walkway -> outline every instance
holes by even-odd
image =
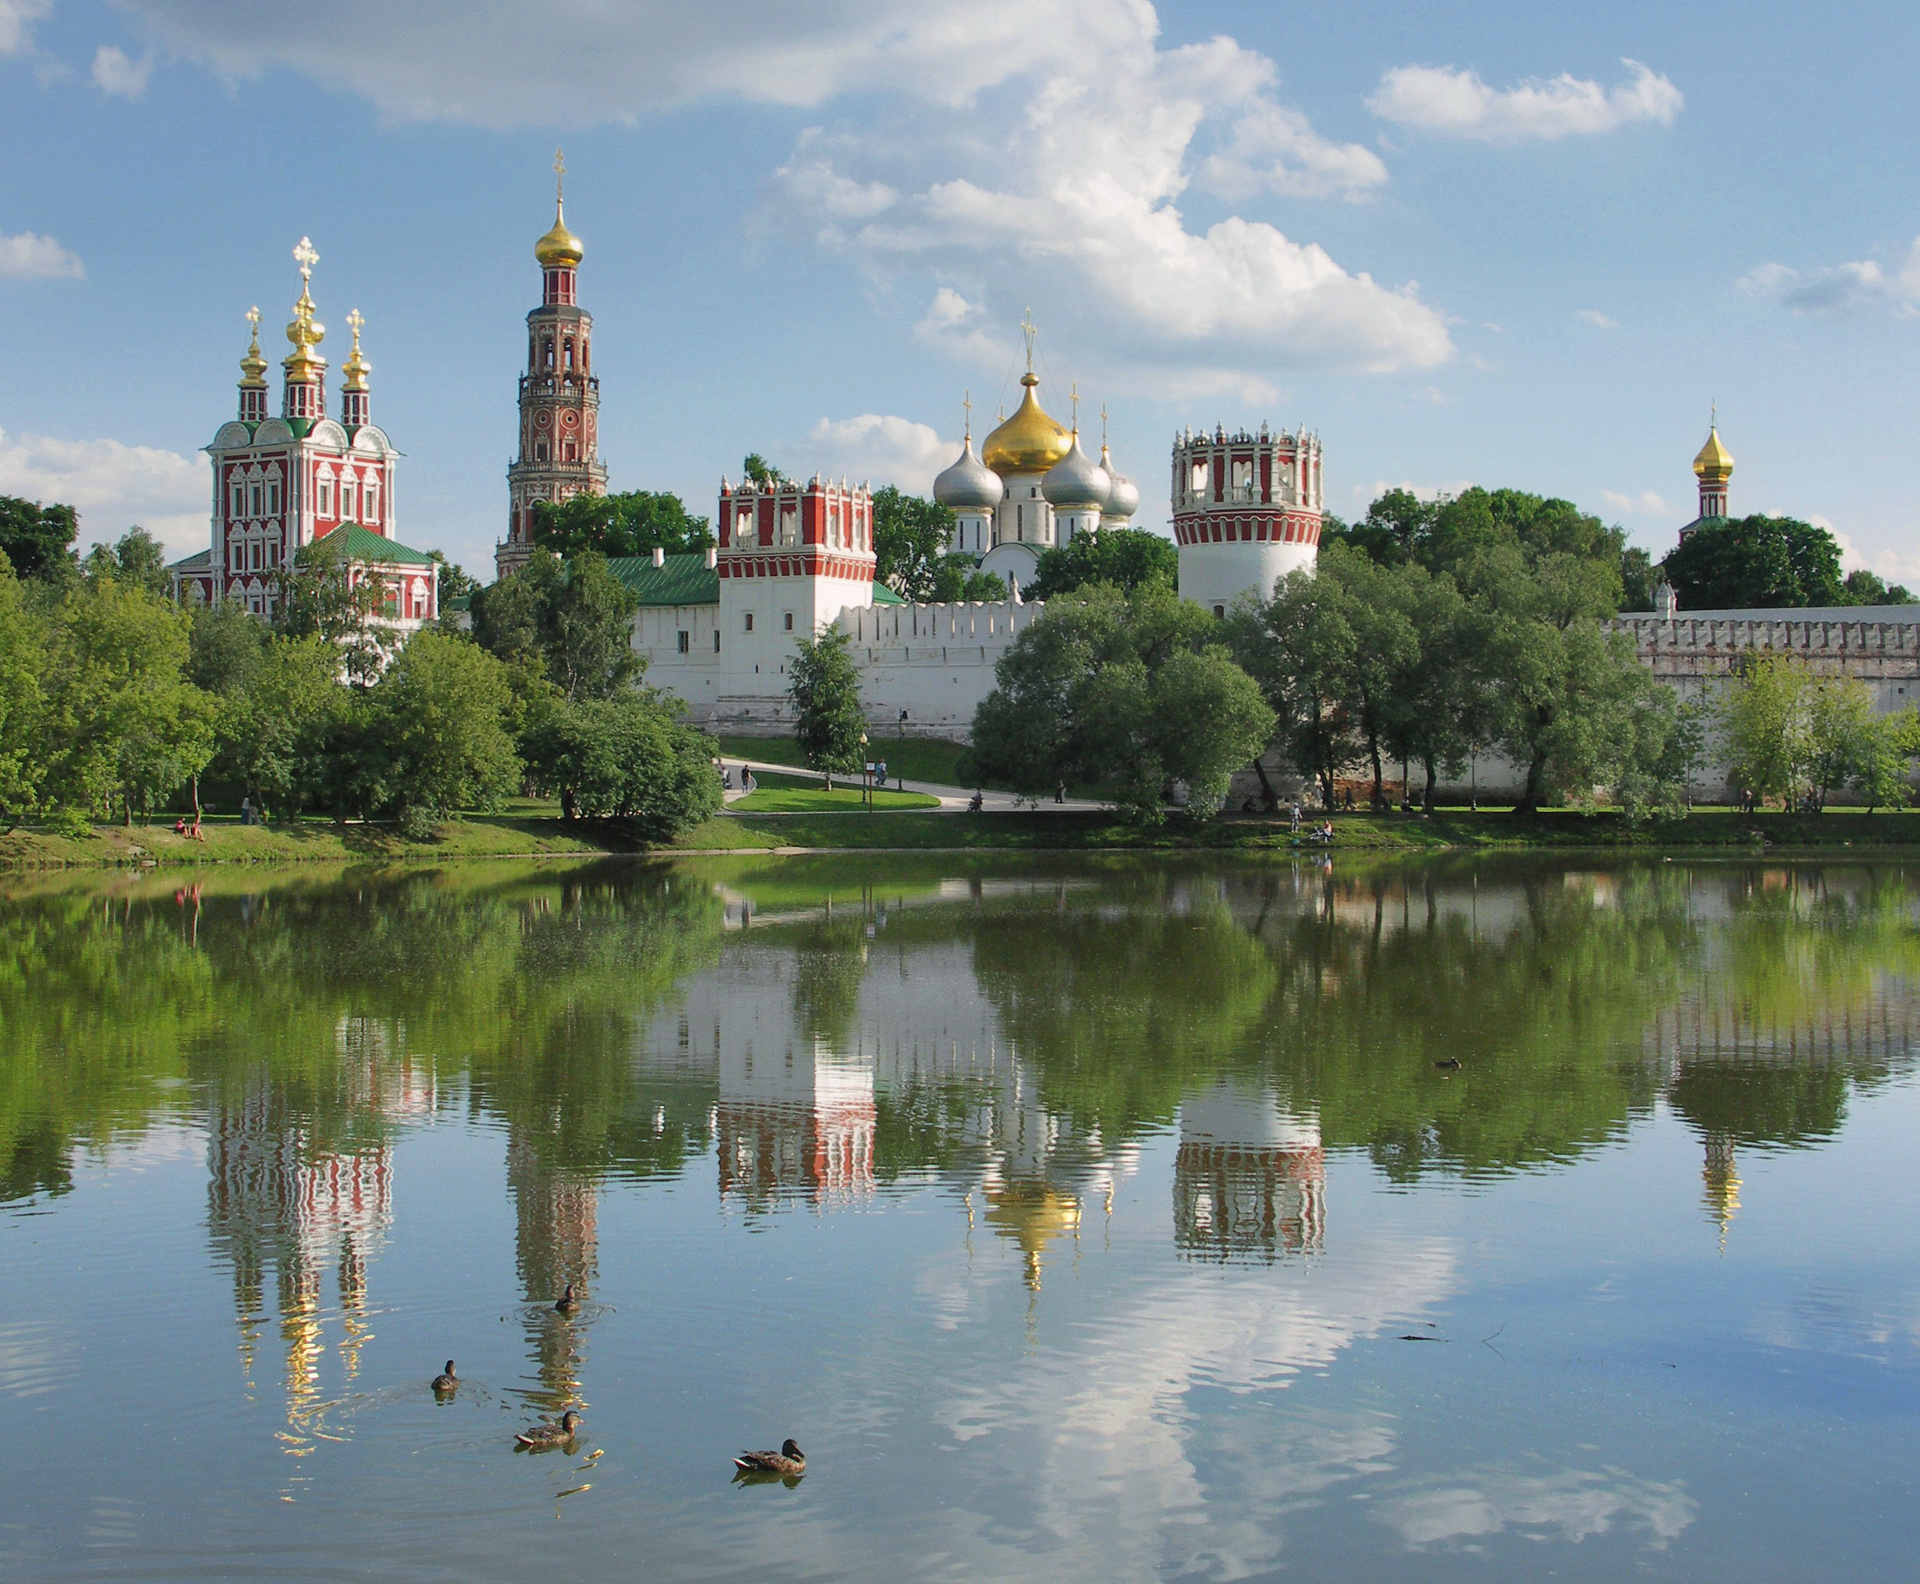
[[[890,778],[885,784],[888,789],[931,795],[940,799],[939,812],[966,812],[973,796],[972,790],[935,783]],[[723,756],[720,763],[734,772],[737,781],[739,768],[743,763],[757,774],[762,772],[824,781],[819,773],[810,769],[754,759],[743,760],[732,756]],[[983,790],[983,809],[987,811],[1008,811],[1026,808],[1011,793]],[[1064,804],[1045,799],[1037,811],[1103,811],[1107,806],[1097,801],[1069,798]],[[748,794],[736,785],[724,792],[724,801],[730,805]],[[859,777],[835,777],[837,786],[859,787]]]

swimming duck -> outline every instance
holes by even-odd
[[[444,1372],[432,1381],[431,1388],[436,1394],[453,1393],[460,1384],[455,1372],[455,1362],[450,1358],[446,1363]]]
[[[788,1437],[779,1451],[744,1451],[733,1459],[736,1468],[744,1472],[792,1476],[804,1473],[806,1469],[806,1458],[796,1441]]]
[[[575,1294],[573,1283],[568,1283],[559,1299],[555,1303],[554,1308],[557,1313],[569,1314],[577,1310],[580,1301]]]
[[[558,1423],[543,1423],[516,1434],[515,1441],[520,1448],[537,1450],[568,1445],[576,1439],[582,1416],[572,1410],[566,1410]]]
[[[1459,1070],[1463,1064],[1457,1056],[1451,1056],[1444,1059],[1435,1060],[1433,1064],[1437,1069],[1448,1070]]]

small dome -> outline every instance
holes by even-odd
[[[940,504],[956,510],[995,508],[1003,497],[1004,487],[1000,479],[974,455],[970,434],[965,441],[960,457],[936,477],[933,484],[933,498]]]
[[[1113,467],[1107,447],[1103,444],[1101,464],[1112,480],[1112,486],[1102,515],[1112,518],[1129,520],[1139,511],[1140,497],[1137,486]]]
[[[1070,433],[1040,407],[1036,397],[1037,377],[1030,371],[1021,377],[1025,395],[1015,413],[989,434],[982,451],[982,462],[997,474],[1047,471],[1066,456],[1071,446]]]
[[[543,268],[571,268],[579,266],[584,252],[583,242],[565,226],[562,206],[556,202],[556,220],[552,228],[538,240],[535,246],[535,257]]]
[[[1709,437],[1694,460],[1693,469],[1700,480],[1724,482],[1729,478],[1734,467],[1734,461],[1719,439],[1716,426],[1710,426]]]
[[[1047,472],[1042,482],[1042,492],[1047,501],[1058,509],[1101,509],[1105,506],[1112,484],[1110,477],[1082,449],[1076,432],[1071,436],[1069,449],[1065,457]]]

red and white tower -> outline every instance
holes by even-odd
[[[873,604],[875,564],[871,496],[866,486],[815,477],[804,483],[780,477],[762,484],[748,478],[735,487],[723,479],[718,501],[716,569],[720,580],[721,621],[732,630],[726,641],[727,669],[737,678],[781,675],[795,643],[837,619],[843,610]]]
[[[496,571],[502,577],[525,563],[531,552],[534,505],[543,501],[557,504],[580,493],[605,495],[607,473],[597,453],[598,381],[591,368],[592,317],[577,305],[577,274],[584,250],[582,242],[565,225],[563,207],[564,158],[556,152],[556,221],[533,250],[543,272],[543,303],[527,315],[529,353],[527,371],[519,380],[519,451],[508,472],[510,499],[508,537],[496,549]]]
[[[1728,486],[1735,463],[1717,435],[1717,406],[1710,423],[1710,434],[1692,464],[1698,481],[1698,517],[1679,530],[1679,538],[1682,543],[1698,528],[1726,521],[1728,514]]]
[[[1172,502],[1181,594],[1221,615],[1243,592],[1269,597],[1277,580],[1295,569],[1315,565],[1322,518],[1321,445],[1318,436],[1271,431],[1264,423],[1257,434],[1243,431],[1230,435],[1218,427],[1212,437],[1187,431],[1174,440]]]

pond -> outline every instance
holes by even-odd
[[[1110,1580],[1119,1578],[1877,1580],[1906,1575],[1919,1540],[1920,865],[1511,861],[1383,867],[933,855],[116,878],[14,877],[0,900],[0,1575],[25,1578]],[[805,1477],[736,1482],[731,1457],[795,1438]],[[514,1435],[571,1407],[584,1421],[568,1445],[527,1452]],[[458,1389],[428,1387],[451,1356]]]

